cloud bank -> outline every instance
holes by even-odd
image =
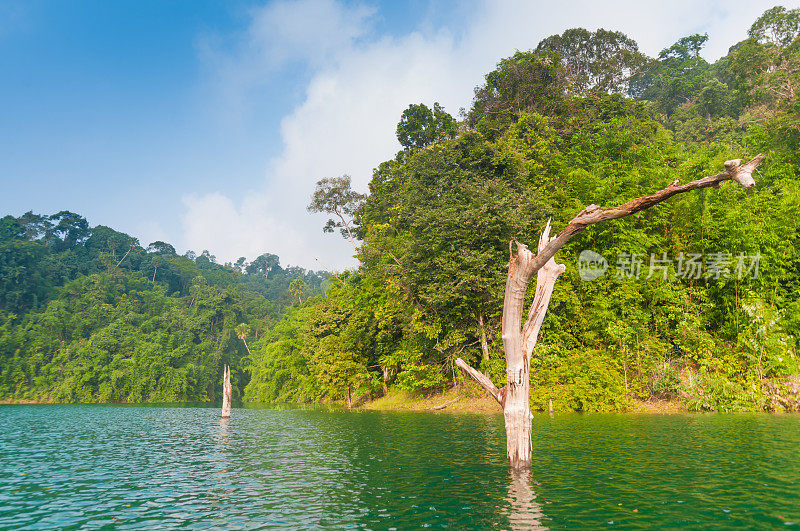
[[[282,154],[265,162],[264,180],[240,201],[223,192],[184,196],[183,246],[199,251],[207,248],[222,261],[232,261],[241,255],[251,259],[266,251],[280,255],[282,263],[314,268],[340,269],[355,265],[350,244],[336,235],[321,233],[326,217],[307,213],[306,207],[317,179],[349,173],[356,189],[366,192],[372,169],[401,149],[393,134],[401,112],[411,103],[440,101],[452,115],[470,104],[473,89],[501,58],[534,47],[541,39],[572,27],[618,29],[636,40],[645,53],[652,56],[684,35],[707,32],[711,36],[703,55],[712,61],[727,53],[728,47],[745,38],[748,26],[774,2],[734,0],[705,2],[678,0],[670,2],[577,1],[571,2],[487,1],[478,5],[464,27],[432,26],[422,21],[419,29],[400,36],[378,35],[375,31],[377,8],[364,5],[349,6],[332,0],[281,0],[250,12],[249,25],[229,50],[204,49],[228,96],[236,97],[246,109],[247,94],[279,81],[281,72],[294,67],[308,73],[301,103],[286,112],[280,124]]]

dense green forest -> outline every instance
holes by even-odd
[[[798,149],[800,133],[800,11],[774,7],[752,24],[748,38],[712,65],[699,56],[707,35],[688,35],[653,58],[643,55],[633,40],[616,31],[572,29],[500,61],[476,90],[472,105],[457,121],[438,105],[411,104],[401,117],[396,134],[404,149],[375,169],[367,198],[352,209],[360,266],[333,284],[326,295],[293,307],[258,345],[244,398],[256,401],[358,400],[382,395],[387,386],[419,394],[461,384],[464,378],[453,366],[458,355],[504,385],[505,370],[500,333],[500,314],[511,238],[534,246],[548,217],[557,231],[589,203],[609,207],[662,188],[675,179],[689,180],[720,172],[724,160],[768,153],[752,191],[732,185],[677,197],[637,216],[592,227],[562,250],[557,258],[569,267],[557,284],[531,365],[532,407],[543,410],[551,399],[558,410],[603,411],[625,409],[635,399],[678,398],[691,410],[779,409],[796,403],[797,338],[800,333],[800,183]],[[577,257],[588,248],[609,261],[608,274],[590,282],[581,281]],[[341,182],[342,204],[349,204],[347,182]],[[651,254],[662,268],[649,275]],[[687,274],[690,261],[700,265]]]
[[[295,267],[281,268],[278,256],[266,253],[249,263],[243,258],[232,264],[219,265],[210,253],[178,255],[172,245],[160,241],[143,248],[135,238],[104,226],[90,228],[86,219],[75,213],[64,211],[48,216],[27,213],[17,218],[8,215],[0,220],[0,399],[70,402],[128,402],[210,400],[220,397],[222,363],[233,365],[232,379],[240,390],[249,382],[247,341],[259,340],[291,304],[325,291],[329,275]]]
[[[357,248],[358,268],[333,276],[280,266],[274,254],[222,266],[207,254],[180,257],[163,241],[142,249],[134,239],[103,226],[89,230],[84,219],[70,212],[3,218],[0,228],[0,398],[66,401],[153,401],[216,398],[223,362],[233,365],[234,396],[253,402],[341,400],[350,403],[380,396],[390,388],[426,394],[464,383],[453,362],[459,356],[500,383],[506,379],[499,322],[511,239],[534,246],[548,218],[557,232],[586,205],[612,206],[659,189],[676,179],[689,180],[719,172],[725,160],[768,153],[751,191],[732,184],[677,197],[642,214],[592,227],[569,243],[556,257],[568,267],[556,287],[531,364],[532,407],[542,410],[551,399],[558,410],[610,411],[628,408],[634,400],[678,399],[690,410],[767,410],[797,407],[800,379],[797,353],[800,318],[800,11],[775,7],[754,22],[747,39],[731,47],[728,54],[711,65],[700,56],[707,35],[685,36],[654,58],[642,54],[633,40],[618,31],[571,29],[500,61],[476,89],[472,105],[456,119],[438,105],[413,104],[401,115],[396,134],[404,149],[375,168],[367,197],[351,191],[349,177],[322,181],[309,209],[333,214],[326,231],[337,229]],[[591,281],[582,280],[579,257],[585,249],[601,255],[608,263],[607,273]]]

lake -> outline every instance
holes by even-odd
[[[703,415],[576,414],[538,415],[534,418],[533,470],[529,477],[510,474],[504,457],[505,441],[501,415],[430,413],[370,412],[293,408],[234,409],[231,420],[220,420],[218,409],[201,407],[38,406],[0,406],[0,529],[143,528],[330,528],[409,529],[426,527],[515,529],[581,527],[773,527],[800,524],[800,416],[755,414]]]

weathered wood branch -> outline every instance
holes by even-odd
[[[550,241],[536,256],[534,260],[524,264],[528,279],[545,264],[562,247],[572,238],[590,226],[599,222],[617,219],[634,214],[647,209],[676,195],[690,191],[711,187],[719,187],[721,183],[730,180],[735,181],[745,188],[751,188],[755,183],[752,173],[767,155],[760,154],[742,166],[741,159],[729,160],[724,163],[725,171],[680,185],[679,180],[675,180],[665,188],[652,194],[637,198],[617,207],[603,208],[596,205],[589,205],[570,221],[566,228],[555,238]]]
[[[528,358],[528,364],[533,350],[537,342],[539,333],[550,302],[554,286],[558,278],[567,268],[564,264],[556,264],[554,257],[549,259],[537,273],[537,287],[533,303],[529,310],[528,318],[522,331],[523,354]],[[549,220],[540,238],[538,249],[539,253],[554,238],[550,238],[550,224]]]
[[[502,408],[505,404],[505,388],[501,389],[497,388],[488,377],[470,366],[460,358],[456,358],[456,365],[467,373],[478,383],[499,403]]]
[[[449,405],[454,403],[459,400],[459,398],[455,398],[443,404],[431,407],[424,409],[427,411],[432,411],[441,410],[447,408]]]

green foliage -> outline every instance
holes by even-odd
[[[293,268],[282,269],[273,254],[267,273],[257,267],[252,273],[217,264],[208,251],[195,258],[178,256],[171,245],[158,241],[143,249],[134,238],[104,226],[89,228],[83,217],[65,211],[49,217],[28,213],[18,218],[7,216],[0,221],[0,399],[22,399],[63,402],[135,402],[213,400],[220,396],[222,364],[232,365],[234,393],[238,396],[249,381],[246,337],[260,338],[293,300],[289,287],[292,282],[301,282],[307,295],[319,294],[328,275]]]
[[[402,372],[398,375],[396,384],[399,389],[414,393],[418,393],[434,389],[442,389],[448,381],[438,366],[423,364],[406,363]]]
[[[800,366],[792,344],[794,339],[787,332],[785,321],[785,310],[780,310],[758,298],[752,296],[744,299],[742,305],[747,318],[747,325],[739,336],[743,344],[748,365],[754,369],[759,379],[797,374]]]
[[[733,184],[676,197],[638,215],[591,227],[560,250],[557,259],[568,267],[557,283],[531,364],[531,403],[538,409],[607,411],[626,409],[636,400],[681,399],[691,410],[730,411],[774,408],[768,394],[800,376],[797,352],[800,333],[800,131],[798,11],[774,7],[757,20],[746,39],[713,65],[699,57],[707,35],[686,36],[650,60],[639,54],[636,43],[619,32],[573,29],[500,61],[478,89],[463,123],[458,124],[438,106],[410,105],[396,130],[404,150],[375,168],[366,198],[351,191],[348,177],[320,181],[309,210],[333,214],[326,229],[340,229],[358,247],[359,269],[335,277],[280,266],[274,254],[220,266],[211,254],[178,256],[170,245],[157,241],[145,250],[134,239],[104,227],[90,229],[73,213],[0,219],[0,397],[64,400],[153,400],[217,397],[221,363],[234,366],[234,387],[249,401],[343,401],[350,404],[378,396],[391,386],[416,394],[441,389],[463,380],[453,363],[459,356],[503,386],[506,377],[501,332],[501,312],[510,240],[534,246],[548,217],[556,233],[586,205],[614,206],[680,181],[717,173],[725,160],[768,153],[754,188],[746,191]],[[679,275],[679,261],[693,253],[730,253],[730,275],[689,278]],[[604,277],[585,283],[577,273],[578,255],[586,248],[602,254],[612,266]],[[758,277],[737,274],[736,256],[760,256]],[[619,256],[642,259],[640,278],[619,275]],[[648,276],[649,259],[666,255],[673,260],[662,272]]]
[[[680,372],[671,363],[665,362],[654,369],[650,376],[650,388],[652,395],[665,398],[670,398],[674,397],[679,393],[681,382]]]
[[[511,57],[501,60],[496,69],[485,76],[485,83],[476,89],[472,107],[468,114],[467,122],[470,127],[474,127],[492,139],[520,117],[522,112],[538,112],[546,114],[556,111],[564,105],[565,72],[559,55],[551,51],[533,52],[518,52]]]
[[[192,298],[175,299],[167,296],[164,290],[139,274],[119,271],[81,277],[65,285],[59,292],[59,299],[50,302],[42,312],[31,313],[18,320],[17,326],[4,335],[0,347],[2,396],[60,402],[91,402],[102,401],[125,402],[206,400],[219,396],[220,385],[218,368],[222,362],[236,366],[243,353],[231,339],[234,320],[243,319],[245,307],[254,318],[266,315],[270,308],[237,288],[206,287],[198,290]],[[240,385],[244,375],[239,372],[233,375]]]
[[[548,50],[558,54],[565,72],[566,83],[570,93],[580,96],[586,96],[592,91],[597,90],[607,93],[616,93],[627,94],[629,81],[646,62],[646,58],[638,49],[637,43],[621,32],[599,29],[595,32],[590,32],[582,28],[567,29],[563,34],[549,37],[540,42],[535,50],[540,51]]]
[[[315,298],[291,309],[275,327],[268,337],[253,348],[252,380],[245,391],[245,399],[256,402],[329,400],[355,401],[362,397],[377,397],[381,388],[383,368],[395,368],[400,362],[394,347],[402,336],[401,323],[404,319],[396,292],[378,281],[351,274],[341,283],[332,285],[326,299]]]
[[[661,51],[658,60],[653,61],[638,74],[631,84],[631,95],[653,102],[655,111],[669,116],[673,114],[679,106],[690,103],[704,87],[709,77],[709,64],[698,55],[709,36],[696,34],[682,38],[670,47]]]
[[[302,303],[302,296],[304,295],[308,288],[307,284],[301,279],[297,278],[292,281],[289,286],[289,291],[293,296],[297,297],[298,301]]]
[[[307,208],[309,212],[318,213],[326,213],[334,215],[339,219],[329,219],[323,228],[323,232],[333,232],[338,228],[343,236],[353,242],[355,229],[351,225],[352,218],[364,199],[363,195],[351,190],[351,179],[349,175],[338,177],[321,179],[317,185],[311,201]]]
[[[691,411],[707,411],[728,412],[761,410],[767,401],[753,382],[734,380],[720,373],[703,371],[698,375],[685,400],[686,407]]]
[[[547,410],[551,399],[555,410],[562,411],[580,410],[589,412],[596,411],[611,411],[625,408],[628,404],[624,379],[618,362],[598,351],[553,352],[552,349],[544,348],[531,363],[531,404],[534,409]]]
[[[396,130],[396,135],[401,145],[407,150],[421,149],[430,145],[450,139],[456,135],[458,128],[457,123],[454,118],[443,109],[437,101],[432,109],[423,104],[411,104],[402,114]]]
[[[251,380],[245,389],[244,400],[254,402],[300,402],[310,400],[316,397],[318,393],[310,373],[307,359],[304,355],[304,349],[308,347],[309,337],[305,326],[316,305],[308,304],[291,308],[262,341],[256,343],[253,348],[254,353],[252,362],[250,366]]]
[[[712,66],[698,55],[708,37],[694,34],[663,50],[657,59],[645,61],[634,43],[621,33],[575,29],[545,39],[534,52],[521,52],[500,61],[478,89],[461,132],[453,139],[429,137],[432,112],[423,106],[410,105],[397,128],[406,151],[375,169],[368,198],[356,214],[362,241],[359,270],[308,307],[304,323],[289,315],[293,332],[305,338],[292,355],[307,372],[295,372],[292,389],[309,388],[303,399],[343,399],[348,391],[366,398],[379,391],[376,381],[416,393],[439,389],[463,378],[452,367],[457,356],[485,372],[501,387],[506,379],[499,324],[510,239],[533,245],[547,217],[551,217],[556,232],[587,204],[613,206],[662,188],[677,178],[685,181],[718,172],[724,161],[770,151],[752,192],[734,186],[682,195],[641,214],[590,228],[558,253],[568,268],[556,286],[532,362],[531,399],[533,407],[546,410],[551,399],[558,410],[606,411],[624,409],[634,400],[681,398],[690,409],[723,411],[766,408],[763,389],[797,375],[797,338],[800,331],[799,173],[800,107],[788,105],[776,90],[794,85],[793,12],[777,8],[758,20],[749,38]],[[675,259],[689,254],[714,252],[761,256],[759,277],[679,278]],[[607,276],[583,283],[575,268],[581,249],[595,249],[612,263]],[[619,253],[639,253],[643,261],[641,278],[626,278],[613,274]],[[665,273],[646,278],[650,254],[673,258]],[[275,359],[268,344],[263,359]],[[258,377],[270,382],[269,368]],[[614,93],[626,91],[638,101]]]
[[[760,43],[769,43],[782,48],[785,48],[793,43],[800,34],[800,9],[794,9],[788,10],[782,6],[777,6],[768,10],[759,17],[753,24],[748,32],[749,36],[755,39]]]

